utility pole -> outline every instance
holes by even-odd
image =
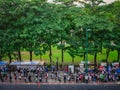
[[[85,63],[85,70],[87,74],[88,72],[88,31],[90,31],[90,29],[87,29],[86,32],[86,50]]]

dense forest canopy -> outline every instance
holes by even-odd
[[[108,58],[110,50],[117,50],[118,54],[118,56],[117,60],[120,61],[120,28],[120,1],[118,0],[110,4],[104,4],[103,0],[85,0],[84,2],[77,0],[81,5],[82,6],[77,6],[72,3],[76,0],[54,0],[54,3],[49,3],[45,0],[0,0],[0,60],[7,56],[9,57],[9,61],[11,62],[13,56],[18,55],[18,60],[20,61],[22,60],[21,55],[21,51],[25,50],[29,52],[30,56],[30,61],[32,61],[32,53],[36,54],[37,55],[44,55],[49,50],[49,54],[50,62],[52,62],[52,46],[56,46],[57,48],[61,50],[62,60],[60,61],[64,62],[64,51],[67,51],[71,57],[74,63],[74,57],[83,55],[85,58],[86,54],[86,51],[90,54],[94,55],[94,64],[96,65],[97,61],[96,57],[99,52],[102,52],[102,48],[106,48],[106,60],[108,63]],[[67,46],[64,46],[66,42]]]

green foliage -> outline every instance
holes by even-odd
[[[91,0],[82,2],[78,2],[81,3],[83,7],[76,7],[73,3],[73,2],[78,0],[54,0],[54,2],[63,2],[60,4],[47,3],[46,0],[0,0],[0,60],[8,55],[8,54],[13,56],[15,52],[24,51],[34,52],[34,54],[38,56],[38,55],[43,56],[50,51],[50,56],[52,59],[52,47],[51,46],[57,47],[58,51],[60,49],[64,51],[62,53],[66,52],[73,58],[80,56],[81,58],[88,48],[88,53],[92,55],[101,52],[103,47],[107,49],[120,51],[119,41],[120,37],[120,32],[119,28],[120,24],[120,20],[119,16],[120,12],[119,13],[120,7],[120,1],[116,1],[111,4],[107,5],[102,5],[103,1],[104,0]],[[87,35],[88,35],[88,47],[86,47],[87,40],[86,39]]]

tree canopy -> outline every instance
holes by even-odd
[[[120,36],[120,32],[119,28],[120,24],[120,1],[116,1],[110,4],[104,4],[103,0],[93,0],[81,2],[78,0],[79,2],[81,6],[76,6],[74,3],[75,0],[54,0],[54,3],[49,3],[45,0],[0,0],[0,59],[1,61],[3,57],[8,56],[10,61],[10,63],[15,56],[17,52],[17,58],[20,62],[22,60],[21,55],[21,51],[25,50],[29,52],[30,54],[30,61],[32,61],[32,54],[33,52],[37,55],[41,56],[47,52],[45,51],[49,51],[50,62],[52,62],[52,46],[57,46],[58,49],[62,49],[61,50],[62,59],[61,62],[64,62],[64,51],[67,51],[71,57],[74,63],[74,57],[77,56],[83,56],[85,57],[87,47],[88,49],[88,53],[94,55],[94,62],[96,66],[97,57],[97,53],[101,52],[103,47],[110,51],[111,50],[117,50],[118,52],[118,60],[119,62],[120,52],[119,42]],[[88,34],[88,44],[86,47],[86,31]],[[57,2],[61,2],[62,3],[57,3]]]

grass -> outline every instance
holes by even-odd
[[[59,50],[55,47],[52,47],[52,58],[55,63],[57,58],[57,56],[59,60],[57,61],[61,62],[61,50]],[[104,48],[101,55],[101,53],[98,53],[97,57],[97,61],[100,62],[101,62],[101,61],[106,59],[106,51]],[[117,60],[117,51],[111,51],[109,57],[109,61],[111,62]],[[64,52],[64,62],[67,63],[71,63],[72,62],[72,58],[70,56],[67,52]],[[21,54],[23,62],[24,61],[29,61],[29,53],[27,51],[23,51]],[[46,52],[46,54],[42,56],[42,60],[44,60],[44,61],[49,63],[49,52],[50,51]],[[76,56],[74,60],[75,60],[75,63],[79,63],[82,59],[83,61],[83,57],[80,57]],[[40,60],[40,56],[38,55],[37,57],[33,52],[33,61],[37,61]],[[89,54],[88,56],[88,60],[92,62],[94,61],[94,56]],[[8,60],[8,58],[5,58],[5,60]]]

